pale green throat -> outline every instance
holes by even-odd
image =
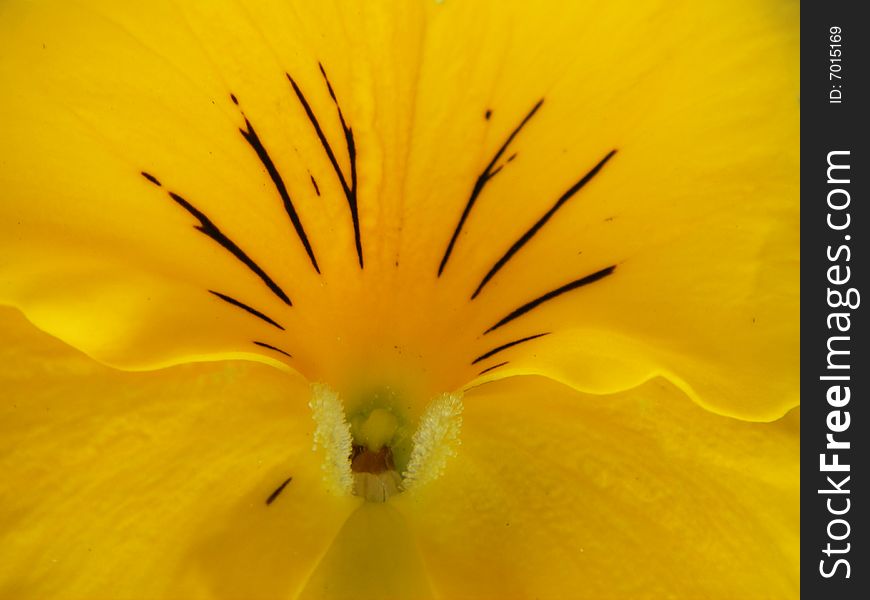
[[[462,421],[461,393],[444,393],[431,400],[414,428],[397,408],[389,402],[374,402],[355,411],[348,420],[342,401],[337,392],[323,384],[315,384],[312,388],[311,408],[315,422],[314,448],[321,452],[324,481],[331,492],[342,495],[355,495],[372,502],[384,502],[398,493],[417,488],[438,478],[443,472],[449,459],[456,454]]]

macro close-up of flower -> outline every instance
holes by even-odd
[[[442,1],[0,1],[0,114],[3,124],[0,177],[0,599],[579,599],[636,598],[785,599],[799,597],[799,2],[785,0],[553,2]]]

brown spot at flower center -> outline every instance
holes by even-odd
[[[377,451],[372,451],[361,445],[354,445],[351,459],[351,468],[354,473],[366,473],[377,474],[395,470],[391,449],[385,446]]]
[[[354,477],[354,484],[353,493],[371,502],[385,502],[391,497],[401,491],[401,477],[395,469],[391,448],[385,446],[376,451],[369,450],[366,446],[354,445],[351,457],[351,467]]]

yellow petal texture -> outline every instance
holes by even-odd
[[[359,600],[381,598],[408,598],[427,600],[433,597],[433,590],[417,545],[405,517],[389,503],[367,503],[362,505],[347,521],[325,556],[310,578],[299,598],[303,600],[328,599]]]
[[[748,423],[706,412],[661,379],[613,396],[589,396],[543,378],[517,377],[475,388],[466,394],[462,445],[441,477],[380,505],[328,496],[311,449],[312,419],[302,410],[308,387],[266,366],[229,362],[131,374],[109,370],[37,331],[17,313],[0,310],[3,337],[0,460],[5,482],[0,495],[0,598],[355,598],[706,598],[797,598],[799,534],[798,409],[773,423]],[[294,478],[270,506],[264,500],[290,474]]]
[[[311,450],[312,421],[307,407],[308,385],[265,365],[238,363],[182,366],[150,373],[125,373],[108,369],[31,327],[20,315],[7,308],[0,311],[2,401],[0,405],[0,466],[4,482],[0,492],[0,598],[18,600],[48,598],[294,598],[360,501],[327,495],[321,480],[320,460]],[[270,506],[264,501],[290,475],[293,479]]]
[[[256,2],[4,2],[0,10],[0,77],[10,85],[0,99],[5,141],[0,154],[0,300],[18,306],[40,327],[109,364],[140,369],[215,358],[247,357],[287,366],[353,397],[375,385],[402,389],[417,412],[436,393],[455,390],[476,379],[539,373],[585,391],[612,392],[663,374],[711,410],[751,420],[774,420],[797,404],[798,328],[798,3],[768,0],[693,2],[636,0],[612,2]]]
[[[395,506],[412,524],[437,598],[485,598],[656,599],[669,598],[744,599],[783,599],[799,597],[799,408],[774,423],[748,423],[709,413],[693,404],[669,383],[659,379],[618,395],[600,397],[584,395],[542,378],[512,378],[476,389],[466,397],[461,451],[440,480],[429,487],[395,497]]]

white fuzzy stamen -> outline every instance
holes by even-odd
[[[449,459],[456,454],[460,441],[459,436],[462,423],[462,393],[444,393],[430,402],[421,418],[419,426],[412,439],[413,447],[407,468],[403,475],[403,487],[408,490],[437,479],[443,472]]]
[[[312,389],[312,398],[309,403],[316,425],[314,436],[314,449],[322,448],[325,455],[322,466],[325,482],[332,492],[339,495],[350,495],[353,490],[354,481],[351,469],[350,457],[352,449],[352,438],[349,425],[346,419],[343,404],[335,391],[323,384],[313,384]]]

